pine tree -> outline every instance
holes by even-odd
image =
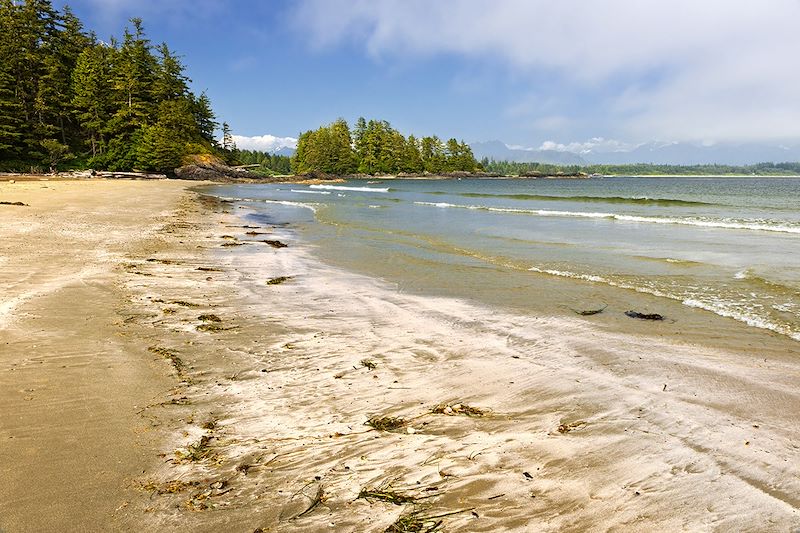
[[[231,151],[234,149],[235,145],[229,124],[227,122],[223,122],[222,127],[223,135],[222,146],[223,150],[227,151]]]
[[[3,59],[0,63],[0,168],[4,170],[11,170],[22,156],[23,134],[24,127],[23,110],[17,95],[18,88],[15,68],[20,50],[14,43],[14,34],[17,20],[16,15],[17,7],[9,0],[1,0],[0,5],[0,55]]]
[[[113,84],[116,109],[110,129],[114,135],[126,136],[147,123],[149,118],[152,117],[154,100],[152,90],[157,63],[151,52],[150,41],[145,37],[141,19],[135,18],[130,20],[134,26],[134,34],[129,29],[125,30],[123,43],[113,56]]]
[[[42,45],[42,75],[38,83],[36,103],[42,134],[47,137],[51,137],[66,145],[80,146],[79,131],[72,112],[73,89],[72,75],[81,52],[92,42],[83,32],[81,23],[67,7],[63,13],[54,15],[49,29],[50,33]]]
[[[192,98],[192,110],[200,136],[203,139],[213,146],[216,146],[217,142],[214,138],[214,132],[217,126],[216,118],[212,110],[210,100],[204,91],[198,98]]]
[[[90,153],[93,158],[104,153],[106,146],[106,127],[112,115],[114,107],[111,90],[107,82],[111,75],[110,54],[112,50],[104,44],[95,44],[84,49],[78,58],[72,74],[72,82],[73,92],[72,107],[73,111],[90,147]]]
[[[420,151],[419,143],[414,135],[410,135],[406,140],[404,148],[401,169],[403,172],[412,173],[420,173],[424,171],[424,167]]]
[[[152,93],[155,102],[161,102],[165,100],[175,100],[183,97],[188,94],[188,83],[190,80],[183,74],[184,68],[177,56],[173,55],[166,43],[162,43],[156,49],[160,55],[157,72],[155,78]]]

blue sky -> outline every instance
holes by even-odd
[[[88,27],[104,40],[121,34],[128,18],[140,15],[152,42],[165,41],[183,57],[196,91],[206,90],[220,119],[227,121],[246,146],[247,138],[266,135],[289,138],[341,116],[352,122],[359,116],[385,119],[405,133],[460,138],[469,142],[500,139],[511,145],[578,151],[587,147],[623,148],[650,141],[797,143],[800,139],[800,99],[796,96],[800,78],[796,63],[800,34],[794,27],[800,18],[800,3],[795,0],[736,1],[652,0],[559,1],[533,0],[300,0],[294,1],[214,0],[54,0],[57,8],[68,3]],[[270,136],[261,143],[277,143]]]

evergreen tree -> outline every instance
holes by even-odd
[[[216,118],[212,110],[210,101],[205,92],[196,98],[192,97],[192,112],[201,138],[213,146],[217,146],[217,142],[214,138],[214,132],[217,126]]]
[[[235,147],[230,127],[227,122],[223,122],[222,126],[223,136],[222,146],[223,150],[228,151],[232,151]]]
[[[411,173],[420,173],[424,171],[424,166],[420,150],[419,142],[414,135],[409,135],[406,141],[404,148],[401,169],[402,172]]]
[[[323,126],[314,131],[307,131],[300,135],[296,152],[292,162],[292,169],[298,173],[305,173],[315,171],[339,175],[351,174],[357,170],[357,162],[356,155],[352,147],[352,140],[348,124],[344,119],[340,119],[327,126]]]
[[[72,74],[72,83],[73,89],[72,108],[78,123],[88,140],[91,156],[96,157],[105,151],[107,125],[112,115],[114,108],[111,89],[107,82],[111,75],[110,55],[113,51],[103,44],[95,44],[84,49],[79,56]]]
[[[431,137],[423,137],[421,143],[421,154],[423,162],[424,171],[433,174],[440,173],[446,170],[446,158],[444,146],[441,141],[436,135]]]
[[[154,54],[140,19],[132,19],[132,29],[125,31],[122,45],[113,40],[110,46],[97,42],[93,36],[84,33],[80,20],[67,8],[60,12],[52,7],[50,0],[0,0],[0,122],[0,167],[7,170],[45,163],[53,168],[71,157],[72,152],[80,154],[80,161],[103,168],[129,170],[136,166],[170,171],[188,152],[210,152],[216,147],[213,136],[216,123],[208,98],[204,93],[197,97],[190,92],[182,63],[165,43],[157,47]]]
[[[176,100],[186,96],[188,92],[188,82],[190,81],[183,73],[184,68],[177,56],[173,55],[166,43],[163,43],[156,48],[160,56],[152,92],[154,101],[159,102],[167,100]]]

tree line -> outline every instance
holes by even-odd
[[[260,165],[260,168],[255,172],[267,175],[286,175],[291,174],[292,170],[291,165],[291,157],[289,156],[254,150],[237,150],[236,155],[239,163],[243,165]]]
[[[584,173],[589,174],[616,175],[660,175],[664,176],[677,175],[714,175],[718,176],[735,175],[800,175],[800,163],[795,162],[775,163],[761,163],[743,166],[715,164],[681,165],[651,164],[647,163],[637,164],[625,164],[559,165],[546,163],[498,161],[492,159],[484,158],[481,162],[482,166],[489,172],[505,175],[523,175],[527,173],[538,173],[547,175]]]
[[[146,37],[141,19],[131,19],[132,27],[126,28],[120,41],[102,42],[94,34],[85,32],[80,20],[66,7],[61,11],[54,8],[49,0],[0,1],[0,170],[31,170],[44,165],[53,170],[65,162],[72,168],[92,168],[114,170],[142,170],[168,172],[179,166],[185,155],[203,153],[228,154],[218,147],[213,136],[217,123],[206,94],[195,95],[190,89],[181,59],[164,43],[154,46]]]
[[[452,139],[444,142],[436,136],[417,138],[413,135],[405,136],[385,121],[369,120],[360,117],[352,130],[343,118],[312,131],[306,131],[300,135],[295,155],[292,159],[292,170],[299,174],[318,172],[339,175],[358,174],[396,174],[400,173],[419,174],[423,173],[474,172],[482,169],[475,159],[471,149],[466,143]]]

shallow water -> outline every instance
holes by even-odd
[[[401,290],[466,297],[488,303],[553,314],[610,303],[647,308],[652,311],[697,308],[738,321],[739,327],[761,328],[800,341],[800,179],[794,178],[608,178],[581,180],[498,180],[494,179],[357,181],[327,185],[272,184],[215,187],[215,195],[240,199],[258,215],[292,221],[325,261],[387,280]]]

